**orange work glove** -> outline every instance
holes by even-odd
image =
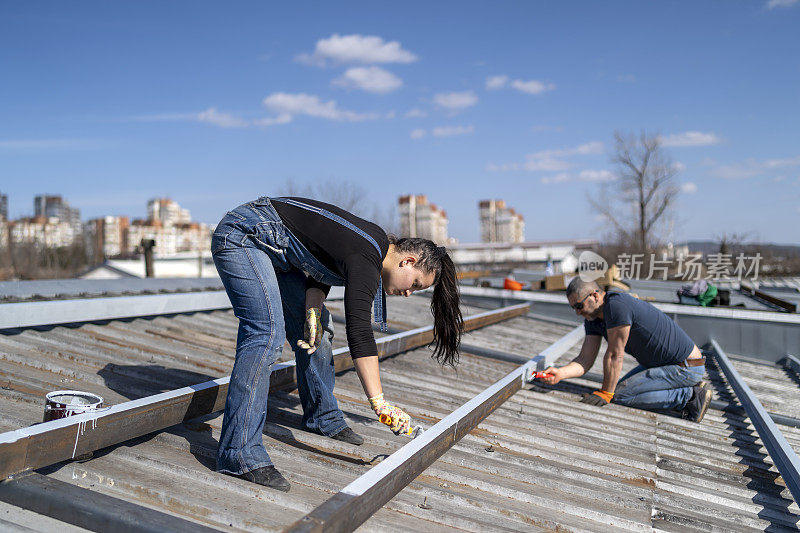
[[[607,405],[613,398],[614,394],[610,392],[603,390],[598,390],[591,393],[584,394],[581,403],[585,403],[590,405],[601,406]]]

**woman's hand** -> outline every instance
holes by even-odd
[[[411,420],[409,415],[399,408],[391,405],[384,398],[382,393],[377,396],[368,399],[380,422],[387,425],[396,434],[408,434],[411,430]]]
[[[312,307],[306,310],[306,316],[304,326],[304,339],[298,341],[298,347],[306,350],[308,354],[314,354],[322,339],[323,329],[321,322],[322,311],[321,308]]]

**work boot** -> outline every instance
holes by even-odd
[[[290,484],[274,466],[269,465],[239,475],[233,474],[229,475],[243,479],[258,484],[286,492],[290,490]]]
[[[711,401],[712,393],[709,389],[699,386],[693,386],[693,394],[682,411],[682,418],[696,422],[700,422],[703,418]]]
[[[358,446],[362,445],[364,441],[363,437],[354,432],[350,427],[346,427],[334,435],[330,436],[330,438]]]

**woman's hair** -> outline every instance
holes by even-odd
[[[412,254],[418,256],[416,267],[427,273],[434,272],[433,291],[431,302],[431,310],[434,320],[434,351],[432,356],[442,365],[455,366],[458,362],[461,337],[464,331],[464,323],[459,304],[460,298],[455,265],[444,247],[439,247],[432,241],[420,238],[399,238],[389,234],[389,242],[394,245],[397,251],[404,254]]]

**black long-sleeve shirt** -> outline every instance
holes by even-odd
[[[389,244],[386,232],[376,224],[358,217],[336,206],[315,200],[300,198],[291,199],[324,209],[343,218],[372,237],[381,249],[380,254],[373,244],[361,235],[337,222],[313,212],[279,201],[272,202],[273,206],[287,227],[317,260],[345,280],[345,292],[344,296],[347,338],[352,358],[378,356],[371,323],[372,304],[376,294],[383,260],[388,250]],[[327,295],[330,288],[308,276],[307,287],[319,287]]]

